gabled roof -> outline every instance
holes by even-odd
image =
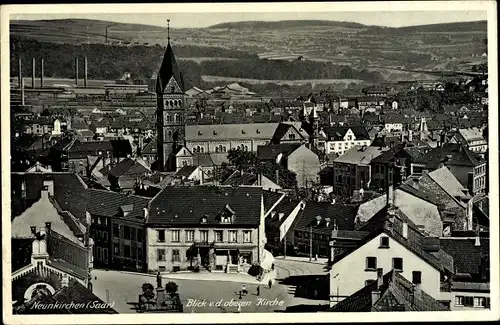
[[[449,154],[451,156],[447,163],[451,165],[468,166],[470,167],[477,166],[486,162],[477,155],[471,151],[465,146],[460,144],[449,143],[445,143],[442,147],[435,148],[430,150],[424,157],[424,161],[427,161],[426,168],[433,169],[437,169],[442,161],[446,159]]]
[[[254,185],[257,181],[257,175],[250,173],[246,172],[234,171],[222,184],[222,185],[233,186],[250,186]]]
[[[174,177],[188,177],[192,175],[194,171],[199,167],[196,166],[184,166],[178,170],[173,176]]]
[[[284,135],[291,129],[293,129],[303,137],[301,133],[296,130],[295,126],[289,123],[280,123],[276,129],[274,134],[271,140],[273,143],[277,143],[281,141]]]
[[[170,42],[168,42],[167,46],[161,66],[159,71],[157,75],[156,90],[156,94],[163,94],[164,91],[168,83],[173,76],[183,92],[184,90],[184,83],[182,74],[177,64]]]
[[[265,146],[259,145],[257,148],[257,155],[258,159],[263,160],[275,160],[281,153],[285,158],[292,153],[302,145],[294,143],[293,144],[287,143],[283,143],[281,144],[275,144],[263,145]]]
[[[157,154],[157,139],[156,137],[152,139],[151,140],[141,151],[142,154],[145,155],[152,155]]]
[[[436,183],[450,196],[457,199],[465,195],[463,190],[465,190],[464,186],[460,183],[447,167],[443,166],[443,167],[434,171],[428,173],[428,176]]]
[[[331,234],[334,224],[337,224],[338,229],[347,230],[354,230],[354,222],[358,207],[354,205],[349,205],[341,203],[332,204],[327,202],[323,202],[307,201],[304,208],[298,214],[292,226],[293,229],[301,229],[305,230],[310,228],[311,223],[316,224],[316,217],[330,218],[330,222],[328,227],[325,227],[325,223],[321,222],[319,227],[313,226],[313,231],[317,233]]]
[[[370,140],[369,134],[364,126],[356,126],[332,126],[323,128],[323,130],[327,136],[329,141],[344,141],[344,137],[349,129],[353,132],[357,140]]]
[[[147,208],[148,203],[152,199],[139,196],[123,194],[111,191],[92,189],[86,189],[87,196],[87,200],[86,204],[87,210],[91,215],[109,217],[122,217],[121,212],[121,207],[123,206],[132,205],[132,209],[126,217],[129,218],[136,219],[142,217],[143,212],[143,208]]]
[[[230,206],[235,213],[233,226],[249,226],[254,227],[260,224],[261,217],[262,195],[262,189],[257,187],[241,187],[237,188],[227,187],[214,187],[210,186],[190,187],[183,186],[175,187],[165,187],[151,202],[149,216],[147,220],[147,225],[162,225],[166,226],[185,225],[200,225],[203,216],[207,217],[207,225],[219,224],[215,219],[226,206]]]
[[[416,197],[435,205],[438,206],[440,205],[440,201],[433,195],[432,194],[427,192],[420,189],[417,189],[408,184],[404,183],[397,188]]]
[[[266,212],[284,196],[285,194],[280,192],[267,190],[264,190],[263,193],[264,204],[264,208]]]
[[[489,238],[480,238],[480,246],[475,246],[475,238],[452,238],[442,237],[440,240],[440,245],[444,251],[448,253],[454,259],[454,269],[455,273],[468,273],[472,275],[480,274],[482,265],[481,262],[481,255],[485,256],[489,255],[489,245],[490,243]]]
[[[453,273],[453,259],[445,252],[441,250],[435,253],[431,253],[423,249],[424,245],[425,236],[419,231],[417,226],[403,213],[398,209],[394,209],[392,230],[388,225],[390,217],[388,207],[386,206],[371,218],[366,224],[357,229],[369,233],[364,239],[360,241],[358,247],[362,246],[383,233],[395,240],[400,244],[438,270],[448,270]],[[354,248],[353,250],[349,250],[335,257],[334,263],[336,263],[349,255],[358,248]],[[403,223],[408,224],[408,234],[406,239],[402,236]]]
[[[400,307],[405,311],[445,311],[449,309],[422,290],[419,298],[414,295],[413,284],[396,271],[390,271],[383,276],[383,284],[379,287],[377,281],[371,283],[359,290],[330,309],[330,311],[337,312],[372,312],[379,311],[383,312],[392,311],[401,311]],[[373,305],[372,298],[372,292],[376,290],[380,290],[380,297]]]
[[[115,177],[128,176],[133,176],[142,175],[151,171],[146,167],[146,166],[135,159],[127,158],[116,164],[111,170],[107,173]]]
[[[381,149],[377,147],[369,146],[363,146],[357,145],[352,147],[346,152],[342,155],[336,158],[333,162],[336,163],[343,163],[359,165],[369,165],[372,160],[373,159],[381,154],[386,149]]]

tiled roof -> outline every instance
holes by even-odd
[[[193,153],[193,163],[198,166],[205,167],[211,167],[215,165],[216,164],[212,161],[212,157],[210,153]]]
[[[463,145],[450,143],[446,143],[441,147],[435,148],[430,150],[424,157],[424,161],[427,161],[426,168],[437,169],[442,161],[449,155],[451,155],[451,159],[447,162],[451,165],[468,166],[477,166],[485,162],[482,159]]]
[[[286,157],[302,145],[300,144],[294,144],[285,143],[281,144],[271,144],[257,147],[257,157],[262,160],[274,160],[281,154]]]
[[[397,188],[412,195],[423,200],[431,203],[439,207],[440,203],[436,198],[436,197],[426,191],[420,190],[422,189],[417,189],[408,184],[402,184]]]
[[[403,307],[405,311],[443,311],[450,310],[425,292],[421,291],[420,299],[416,298],[413,292],[413,284],[397,272],[391,271],[383,275],[383,283],[379,288],[377,281],[371,283],[359,290],[330,309],[330,311],[337,312],[374,312],[379,311],[383,312],[392,311],[398,311],[393,304],[395,299],[398,307]],[[380,297],[373,305],[372,298],[372,291],[380,290]],[[388,304],[386,298],[390,298],[393,302]]]
[[[247,186],[254,185],[257,181],[257,175],[251,173],[245,172],[236,171],[227,178],[222,184],[222,185],[235,186]]]
[[[144,156],[146,154],[153,155],[157,154],[157,138],[155,137],[141,150],[141,152]]]
[[[484,140],[483,135],[481,130],[477,128],[467,128],[465,129],[459,129],[458,131],[466,141],[473,141]]]
[[[455,273],[462,273],[479,274],[481,270],[481,255],[489,255],[489,238],[480,238],[480,247],[475,246],[475,238],[450,238],[442,237],[440,241],[441,248],[450,255],[451,255],[454,261]]]
[[[192,142],[201,141],[231,140],[247,140],[254,139],[271,140],[279,123],[249,123],[247,124],[222,124],[200,125],[189,125],[185,127],[186,136],[185,134],[186,141]]]
[[[109,217],[114,217],[121,216],[121,207],[127,205],[133,205],[132,209],[126,217],[133,219],[141,218],[143,214],[143,208],[147,208],[148,203],[152,199],[139,196],[123,194],[105,190],[87,189],[87,200],[86,204],[87,210],[91,215]]]
[[[266,212],[279,200],[286,194],[282,194],[284,193],[274,191],[264,190],[263,193],[264,205],[264,209]]]
[[[302,229],[304,230],[309,229],[310,225],[316,223],[316,217],[319,216],[323,218],[330,218],[330,223],[328,227],[325,227],[325,223],[322,221],[319,226],[313,226],[313,231],[317,233],[322,233],[330,235],[335,223],[340,230],[354,230],[354,222],[358,207],[353,205],[342,204],[342,203],[333,204],[326,202],[307,201],[303,210],[299,212],[292,226],[295,229]]]
[[[384,163],[388,164],[394,160],[396,154],[405,148],[401,145],[399,145],[386,151],[381,153],[381,154],[371,160],[372,163]]]
[[[14,218],[11,223],[11,234],[12,238],[35,238],[33,232],[32,234],[30,226],[35,226],[38,232],[41,228],[45,228],[45,223],[50,222],[53,230],[77,245],[83,245],[81,241],[76,236],[47,196],[42,195],[40,199],[20,215]]]
[[[345,153],[334,160],[334,163],[343,163],[359,165],[369,165],[372,160],[373,159],[383,153],[385,150],[377,147],[369,146],[361,146],[357,145],[352,147]]]
[[[146,166],[142,164],[137,160],[130,158],[126,158],[120,162],[115,165],[109,172],[109,174],[115,177],[126,176],[130,176],[143,175],[151,171]]]
[[[81,202],[85,200],[85,190],[86,186],[82,179],[75,173],[53,172],[49,173],[11,173],[11,188],[16,189],[13,193],[13,198],[20,199],[20,191],[22,182],[25,182],[27,204],[33,203],[39,199],[45,180],[52,180],[54,184],[54,197],[60,207],[63,211],[68,211],[82,223],[86,223],[85,209]],[[20,213],[23,211],[13,211],[13,213]]]
[[[349,129],[353,132],[357,140],[369,140],[370,138],[368,132],[364,126],[351,126],[340,126],[326,127],[322,129],[328,137],[329,141],[344,141],[344,137],[346,133]]]
[[[451,172],[448,168],[443,166],[444,167],[431,172],[427,175],[442,188],[449,195],[454,198],[459,198],[464,196],[463,190],[465,189],[462,185]]]
[[[216,217],[228,206],[235,214],[234,225],[256,226],[260,224],[261,216],[262,189],[257,187],[241,187],[237,188],[227,187],[183,187],[167,187],[160,192],[151,202],[149,216],[147,220],[147,224],[152,225],[200,225],[203,216],[207,216],[207,225],[217,224]]]
[[[280,226],[286,219],[289,215],[297,206],[300,202],[299,200],[295,200],[288,196],[283,199],[272,211],[270,215],[265,220],[266,227],[273,227]],[[283,212],[283,218],[279,221],[279,214]],[[272,213],[276,213],[274,217],[275,218],[271,217]]]
[[[413,159],[413,162],[423,162],[424,152],[420,149],[417,147],[407,147],[403,150]]]
[[[174,177],[189,177],[197,168],[197,166],[183,166],[182,168],[177,171],[174,175]]]
[[[389,217],[387,205],[371,218],[368,221],[365,225],[359,225],[361,226],[358,230],[367,232],[370,234],[360,242],[359,247],[370,241],[381,233],[385,233],[395,240],[438,270],[448,269],[448,270],[452,271],[454,266],[450,263],[452,259],[444,259],[434,256],[437,254],[432,254],[424,250],[423,245],[425,236],[419,231],[417,226],[403,213],[399,209],[395,209],[394,214],[392,230],[387,227],[387,221]],[[403,224],[405,221],[408,225],[408,235],[406,239],[402,235]],[[345,253],[335,257],[335,263],[349,255],[353,251],[347,251]],[[446,252],[440,252],[438,256],[445,256]]]

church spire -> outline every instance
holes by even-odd
[[[170,19],[167,19],[167,40],[169,44],[170,42],[170,26],[169,28]]]

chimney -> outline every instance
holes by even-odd
[[[280,220],[284,217],[284,213],[279,213],[278,216],[278,220]]]
[[[394,204],[394,197],[393,178],[393,166],[389,166],[388,177],[387,182],[388,186],[387,191],[387,206],[393,206]]]
[[[413,136],[412,131],[410,128],[408,131],[408,141],[411,142],[412,142],[413,139],[412,134]]]
[[[382,268],[378,268],[377,271],[377,289],[380,290],[384,283],[383,278],[383,270]]]
[[[23,84],[22,86],[22,61],[20,57],[18,60],[18,80],[19,88],[22,88]]]
[[[325,223],[326,221],[325,227],[327,227],[328,228],[330,224],[331,220],[330,218],[325,218]]]
[[[40,80],[40,88],[43,88],[43,83],[44,79],[43,81],[44,75],[44,60],[42,57],[41,61]]]
[[[415,301],[416,300],[422,300],[421,279],[421,271],[413,271],[412,274],[413,293]]]
[[[87,87],[87,57],[84,57],[84,87]]]
[[[45,222],[45,226],[47,233],[50,233],[51,229],[51,222]]]
[[[78,66],[78,57],[76,57],[75,60],[75,85],[78,85],[78,78],[79,80],[78,71],[79,71]]]
[[[53,180],[44,180],[44,186],[49,195],[52,196],[54,195],[54,184]]]
[[[275,215],[276,217],[276,212],[274,211],[272,211],[271,214],[271,219],[274,219]]]
[[[143,212],[142,216],[144,220],[146,220],[148,216],[148,208],[143,208]]]
[[[32,58],[32,87],[34,90],[35,86],[36,69],[36,59],[34,58]]]
[[[381,298],[381,291],[379,290],[374,290],[371,295],[372,301],[372,306],[375,306],[376,302]]]
[[[404,222],[402,225],[402,235],[406,240],[408,237],[408,223]]]
[[[476,231],[475,238],[475,244],[473,244],[477,247],[480,247],[481,245],[479,231],[479,226]]]

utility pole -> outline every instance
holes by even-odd
[[[312,261],[312,223],[310,226],[310,248],[309,261]]]

